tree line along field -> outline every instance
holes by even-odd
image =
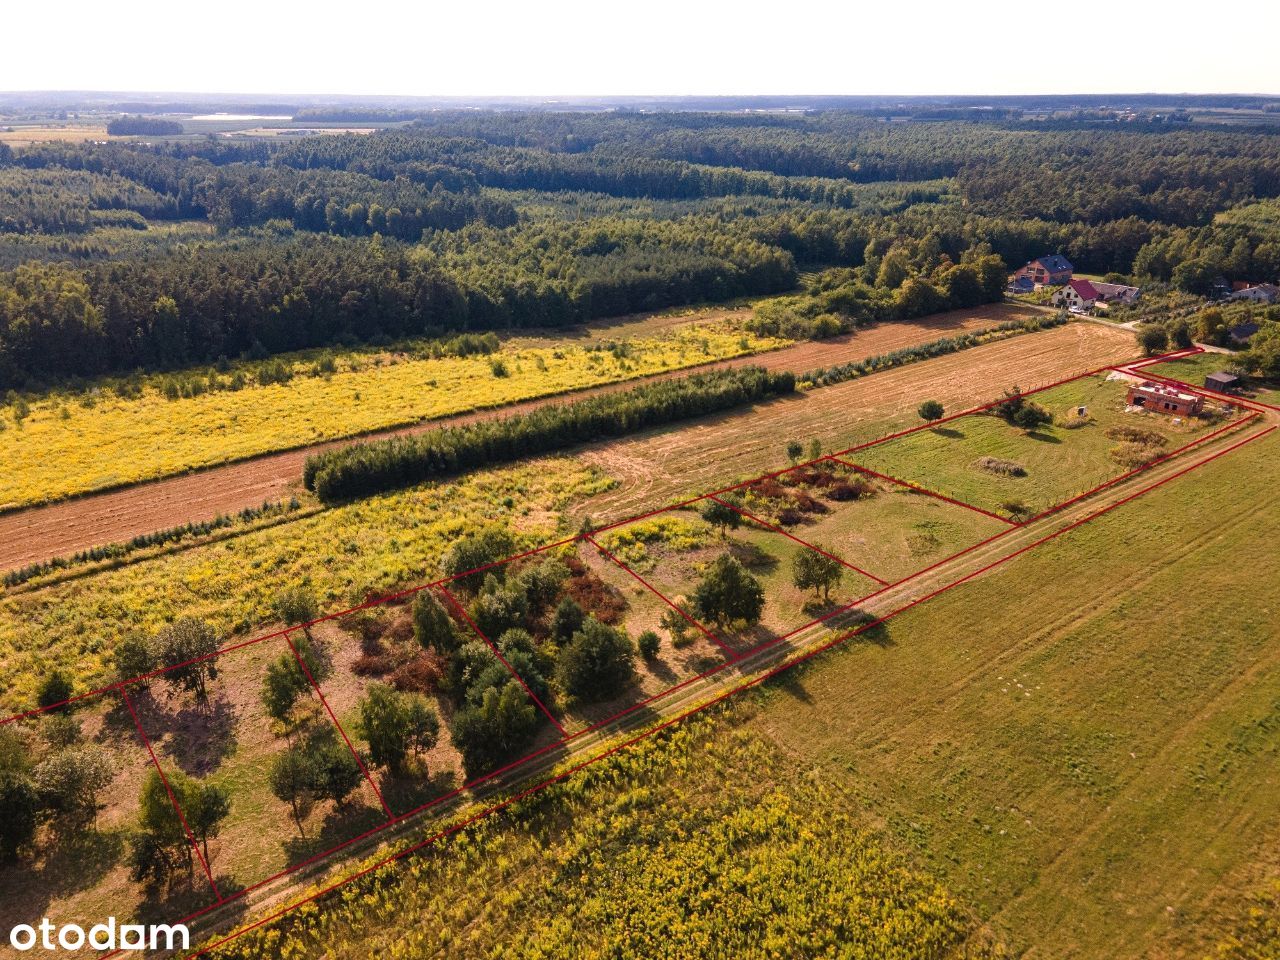
[[[183,372],[133,387],[126,382],[73,397],[56,396],[35,404],[15,400],[0,438],[0,452],[11,465],[0,482],[0,505],[11,507],[31,505],[270,452],[567,391],[660,373],[779,347],[786,342],[717,324],[680,327],[654,337],[629,337],[611,342],[506,348],[474,338],[475,356],[432,356],[430,342],[395,353],[350,352],[298,360],[283,358],[261,364],[248,373],[236,367]]]
[[[598,523],[636,515],[655,505],[692,496],[780,466],[779,437],[819,438],[826,450],[840,449],[911,424],[920,396],[937,396],[959,409],[984,401],[1021,373],[1046,382],[1133,354],[1129,336],[1093,325],[1072,325],[885,372],[702,424],[611,443],[571,458],[549,457],[530,465],[481,471],[462,479],[369,498],[207,545],[199,545],[90,576],[0,598],[0,704],[15,710],[30,704],[40,675],[72,662],[81,681],[93,687],[110,675],[112,650],[127,636],[152,632],[184,613],[210,621],[223,634],[243,634],[270,621],[273,596],[288,585],[309,584],[324,609],[335,609],[439,575],[438,560],[450,543],[468,530],[494,523],[508,524],[529,547],[575,531],[588,514]],[[642,483],[635,483],[632,462],[644,470]]]
[[[1280,837],[1273,738],[1280,669],[1268,606],[1274,603],[1275,438],[1212,464],[940,598],[718,710],[642,743],[361,881],[345,896],[241,936],[213,953],[221,958],[307,955],[321,944],[334,957],[444,950],[462,956],[520,953],[519,944],[589,955],[624,955],[636,943],[682,955],[674,944],[694,941],[709,950],[799,942],[820,950],[834,930],[850,956],[917,956],[923,942],[937,955],[1006,955],[1031,949],[1062,957],[1259,957],[1276,947],[1266,921]],[[832,868],[856,878],[864,899],[844,907],[875,919],[855,929],[825,911],[843,884],[814,883]],[[921,873],[898,881],[894,908],[875,905],[876,875],[902,851]],[[742,884],[710,892],[700,880],[708,874],[742,876]],[[424,924],[399,919],[428,911],[447,922]],[[1247,563],[1258,579],[1242,585],[1236,564]],[[774,899],[782,888],[806,899],[789,905]],[[770,822],[767,841],[749,828],[761,817]],[[937,882],[941,901],[920,898],[921,890]],[[802,856],[804,881],[784,882]],[[756,911],[789,917],[778,929]],[[728,820],[734,840],[726,845],[718,828]],[[858,850],[832,842],[835,836],[857,840]],[[743,915],[752,939],[738,941]],[[932,938],[916,925],[928,916]]]
[[[517,755],[555,747],[557,737],[581,731],[708,668],[720,653],[731,657],[788,635],[822,613],[849,606],[889,581],[828,552],[864,548],[862,562],[909,572],[987,536],[993,517],[871,480],[831,459],[762,479],[693,505],[607,528],[567,546],[500,563],[520,542],[502,525],[457,539],[441,560],[449,581],[417,594],[410,606],[393,602],[179,667],[87,701],[86,713],[59,709],[6,732],[8,738],[49,740],[54,759],[34,767],[37,784],[49,780],[46,763],[95,755],[112,776],[41,830],[41,873],[51,886],[31,891],[74,914],[107,894],[140,911],[198,902],[202,893],[223,897],[269,882],[273,876],[413,812]],[[150,823],[146,783],[140,802],[142,832],[130,831],[128,797],[112,754],[127,750],[137,732],[167,770],[193,823],[199,871],[183,832]],[[115,659],[121,679],[216,648],[226,641],[213,626],[185,616],[148,638],[136,633],[119,641]],[[95,882],[59,897],[54,855],[62,852],[60,831],[105,807],[107,822],[121,826],[111,845],[100,849]],[[273,609],[286,624],[315,617],[313,587],[277,587]],[[388,747],[386,710],[416,724],[413,738]],[[807,546],[784,528],[809,536],[823,528],[828,538],[821,548]],[[183,636],[204,641],[160,652]],[[741,605],[754,588],[760,600],[750,612]],[[120,879],[126,845],[129,883]],[[124,724],[120,696],[136,729]],[[82,746],[86,727],[94,733],[92,746]],[[96,800],[111,785],[111,805]],[[866,552],[872,534],[884,539]]]

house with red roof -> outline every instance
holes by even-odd
[[[1071,280],[1053,296],[1052,301],[1055,306],[1064,307],[1077,311],[1089,311],[1101,298],[1101,294],[1091,281],[1077,278]]]
[[[1105,305],[1115,302],[1126,304],[1135,302],[1141,294],[1139,287],[1074,278],[1053,296],[1052,301],[1054,305],[1078,311],[1089,311],[1099,304]]]

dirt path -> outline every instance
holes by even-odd
[[[0,516],[0,570],[11,569],[96,546],[128,540],[136,535],[206,520],[286,497],[299,487],[304,462],[311,453],[352,442],[339,440],[274,454],[68,501]],[[753,364],[799,372],[820,366],[847,362],[1029,315],[1027,311],[1001,304],[949,313],[907,323],[887,323],[852,335],[818,343],[803,343],[771,353],[711,364],[699,369],[738,367]],[[447,424],[454,425],[531,410],[558,398],[548,397],[371,434],[380,437],[423,432]],[[637,384],[634,380],[578,391],[574,398],[627,389]],[[664,379],[684,375],[688,371],[676,371],[649,379]]]

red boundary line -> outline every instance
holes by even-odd
[[[928,594],[795,657],[714,697],[606,750],[447,827],[303,898],[197,951],[192,957],[202,956],[249,932],[269,924],[289,913],[371,873],[420,851],[482,819],[571,776],[576,773],[720,703],[741,692],[762,684],[788,669],[807,661],[923,603],[1125,504],[1245,445],[1268,435],[1278,428],[1274,426],[1246,438],[1085,517]],[[212,908],[206,908],[180,922],[191,919]],[[1007,530],[996,536],[1007,536]]]
[[[749,520],[764,528],[782,535],[802,546],[839,563],[843,566],[869,579],[886,586],[889,582],[831,553],[792,534],[783,528],[765,521],[742,508],[713,494],[708,498],[727,507]]]
[[[388,805],[373,779],[363,759],[350,740],[345,730],[334,713],[309,669],[286,631],[285,638],[296,661],[301,668],[320,701],[360,768],[366,780],[381,804],[389,821],[395,818]]]
[[[510,664],[495,643],[481,630],[456,597],[445,586],[437,588],[455,608],[474,633],[484,641],[507,670],[520,684],[528,695],[543,713],[560,732],[563,738],[566,734],[565,729],[529,686],[524,679]]]
[[[120,692],[155,768],[165,788],[174,810],[180,821],[187,838],[201,865],[219,905],[224,902],[208,864],[198,844],[154,751],[151,741],[147,736],[131,700],[126,691],[122,690]]]
[[[972,511],[1014,527],[1025,525],[992,512],[896,477],[881,473],[853,462],[844,460],[837,456],[833,455],[829,459],[834,462],[841,464],[860,473],[864,473],[881,480],[898,485],[951,504]]]
[[[716,644],[728,658],[730,663],[738,658],[738,654],[734,651],[712,631],[677,605],[637,572],[603,547],[593,536],[589,535],[585,538],[605,557],[635,579],[674,610],[682,617]]]
[[[58,703],[13,714],[0,720],[0,726],[74,703],[86,698],[148,680],[170,671],[284,635],[295,629],[304,629],[366,609],[394,602],[432,588],[440,588],[457,580],[543,552],[583,540],[587,535],[578,534],[457,574],[381,596],[367,599],[362,603],[231,645],[191,660],[161,668],[78,695]],[[1003,397],[986,404],[950,415],[934,422],[918,425],[842,451],[755,477],[720,489],[597,528],[591,533],[599,533],[670,511],[687,507],[701,500],[735,491],[743,487],[799,470],[918,431],[989,409],[1004,401]],[[1131,372],[1117,366],[1110,365],[1097,368],[1016,394],[1025,397],[1077,380],[1096,375],[1104,371]],[[1150,363],[1181,358],[1183,350],[1140,361]]]

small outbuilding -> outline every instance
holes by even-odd
[[[1204,380],[1204,387],[1223,393],[1227,393],[1239,389],[1242,384],[1240,376],[1224,371],[1210,373]]]

